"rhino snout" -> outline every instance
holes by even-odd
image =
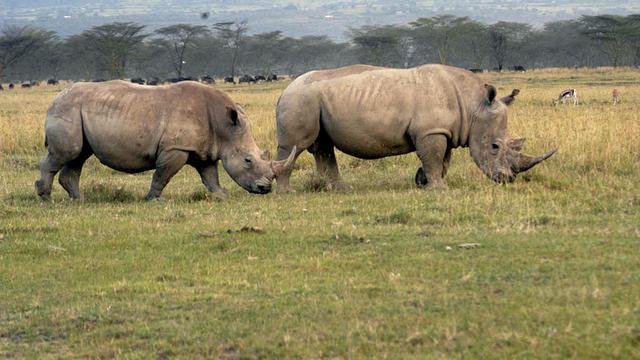
[[[253,193],[260,194],[266,194],[270,192],[272,187],[271,181],[266,176],[255,181],[252,185],[250,189],[246,189]]]
[[[491,176],[491,178],[494,182],[499,183],[511,183],[515,181],[516,177],[513,173],[496,173]]]

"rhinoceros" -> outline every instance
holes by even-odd
[[[452,148],[469,147],[471,156],[479,168],[495,182],[511,182],[519,172],[523,172],[553,155],[555,149],[537,158],[520,153],[524,139],[511,139],[507,131],[507,109],[502,100],[496,98],[496,89],[471,72],[463,69],[441,65],[426,65],[409,69],[393,69],[364,65],[354,65],[336,69],[309,72],[299,77],[286,88],[278,101],[276,116],[278,151],[277,158],[284,161],[296,146],[295,158],[306,149],[314,155],[318,174],[328,177],[331,187],[340,188],[344,186],[340,179],[334,148],[358,158],[371,159],[416,152],[422,164],[414,177],[418,187],[445,187],[444,176],[448,170]],[[289,191],[290,167],[277,175],[277,192]]]
[[[49,153],[40,163],[41,179],[35,182],[37,193],[44,201],[50,196],[53,178],[60,171],[59,181],[72,199],[81,199],[79,180],[83,164],[91,155],[95,155],[104,165],[123,172],[134,173],[155,169],[147,200],[157,199],[171,178],[186,164],[193,166],[198,172],[208,191],[223,194],[218,178],[218,161],[222,160],[223,166],[236,183],[249,192],[263,194],[271,191],[271,183],[275,175],[291,166],[295,150],[286,161],[270,161],[266,152],[261,152],[253,139],[250,125],[244,112],[226,94],[207,86],[193,82],[188,82],[156,87],[148,87],[117,80],[101,83],[77,83],[57,96],[48,110],[45,123],[45,144]]]

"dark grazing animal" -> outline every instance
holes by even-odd
[[[256,75],[255,74],[254,79],[256,82],[262,81],[266,81],[268,79],[265,76],[261,75]]]
[[[13,90],[15,86],[13,83],[10,83],[8,87],[10,89],[8,90]]]
[[[153,86],[157,86],[159,84],[160,80],[160,79],[156,77],[154,77],[147,79],[146,84],[146,85]]]
[[[32,85],[29,83],[22,83],[21,86],[21,88],[31,88]]]
[[[473,73],[483,73],[484,71],[483,69],[477,68],[469,68],[471,69],[467,69]]]
[[[515,71],[522,72],[526,72],[526,70],[523,66],[519,65],[516,65],[512,67],[512,70]]]
[[[233,77],[225,77],[224,79],[224,83],[228,83],[235,84],[235,81]]]
[[[145,84],[145,80],[139,77],[130,79],[130,80],[131,83],[135,83],[140,85],[144,85]]]
[[[200,78],[201,82],[204,83],[211,85],[211,84],[215,84],[215,81],[213,77],[209,75],[205,75]]]
[[[239,83],[256,83],[256,79],[250,75],[249,75],[246,74],[239,78]]]
[[[279,80],[278,76],[274,73],[272,73],[267,77],[267,81],[277,81]]]
[[[56,79],[52,78],[47,80],[47,85],[58,85],[59,83],[60,82]]]

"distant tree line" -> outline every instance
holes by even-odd
[[[208,75],[221,77],[248,74],[298,74],[309,70],[361,63],[392,67],[410,67],[426,63],[440,63],[469,68],[502,70],[518,65],[528,68],[557,67],[640,66],[640,14],[625,16],[606,15],[584,16],[575,20],[549,22],[541,30],[524,23],[504,22],[485,24],[463,17],[445,15],[418,19],[406,25],[366,26],[349,30],[350,41],[341,43],[324,36],[286,37],[279,31],[250,35],[248,23],[240,21],[217,23],[209,27],[186,24],[178,24],[147,32],[145,26],[129,22],[117,22],[93,27],[79,34],[63,39],[53,32],[28,26],[6,26],[0,29],[0,80],[69,79],[111,79],[132,77],[159,78]]]

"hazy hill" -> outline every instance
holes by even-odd
[[[151,29],[170,24],[182,22],[202,24],[211,24],[218,21],[248,19],[252,32],[280,30],[291,36],[326,34],[336,38],[343,38],[347,28],[365,25],[406,23],[417,18],[446,13],[469,16],[477,20],[490,23],[501,20],[527,22],[538,26],[548,21],[573,18],[586,14],[621,14],[640,13],[640,1],[622,0],[541,1],[527,2],[508,0],[450,0],[413,1],[401,0],[340,1],[336,0],[260,0],[256,1],[242,0],[23,0],[0,0],[0,23],[27,23],[48,28],[64,35],[77,33],[91,26],[114,21],[133,21],[148,25]],[[200,17],[203,12],[211,15],[206,20]]]

